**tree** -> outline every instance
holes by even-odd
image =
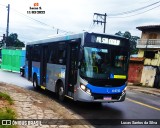
[[[121,36],[129,39],[130,41],[131,54],[137,54],[138,53],[138,49],[136,49],[137,40],[140,39],[138,36],[132,36],[130,32],[128,31],[127,31],[124,33],[123,34],[120,30],[119,32],[115,33],[115,35]]]
[[[12,33],[7,37],[6,38],[6,46],[9,47],[7,46],[18,47],[23,47],[26,45],[18,39],[18,37],[17,33]]]
[[[122,36],[125,34],[120,31],[116,33],[115,34],[115,35]]]
[[[129,39],[133,38],[132,37],[130,32],[126,31],[123,35],[125,37]]]
[[[4,46],[5,40],[5,34],[2,34],[4,35],[0,37],[3,37],[1,41],[0,42],[0,48]]]

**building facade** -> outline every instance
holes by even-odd
[[[142,38],[138,40],[136,48],[137,46],[138,50],[139,48],[138,57],[143,58],[144,58],[144,64],[141,77],[141,81],[142,85],[146,86],[159,88],[160,86],[160,25],[149,25],[147,26],[140,26],[136,28],[141,31],[142,31],[141,37]]]

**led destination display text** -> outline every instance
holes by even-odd
[[[98,43],[112,45],[118,46],[123,45],[125,45],[121,42],[123,41],[117,38],[112,38],[112,36],[107,36],[109,35],[105,36],[93,35],[88,35],[86,38],[86,42]]]
[[[114,45],[120,45],[120,40],[112,39],[100,37],[96,37],[96,42],[107,44]]]

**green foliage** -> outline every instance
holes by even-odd
[[[8,104],[13,104],[13,101],[9,95],[5,93],[0,92],[0,99],[3,99],[8,101],[10,103]]]
[[[137,40],[140,39],[138,36],[132,36],[130,32],[128,31],[127,31],[124,33],[123,34],[120,30],[119,32],[115,33],[115,35],[121,36],[129,39],[130,40],[130,44],[131,54],[137,54],[138,53],[138,49],[136,49]]]
[[[17,33],[11,33],[6,39],[6,46],[9,47],[9,46],[16,47],[23,47],[26,45],[18,39],[18,37]]]
[[[1,108],[0,111],[0,119],[15,119],[16,115],[14,111],[10,108],[6,108],[8,107],[4,108]]]
[[[9,107],[4,107],[0,108],[0,120],[5,119],[3,120],[10,119],[16,119],[16,114],[13,109],[8,106]],[[5,93],[0,92],[0,100],[3,99],[3,100],[7,100],[11,106],[12,103],[13,105],[13,101],[10,96]],[[5,125],[1,126],[3,125],[0,125],[0,128],[17,128],[17,126],[9,125],[3,126]]]
[[[133,38],[132,37],[130,32],[126,31],[123,35],[125,37],[129,39]]]
[[[10,108],[0,108],[0,120],[5,119],[15,119],[16,117],[16,115],[14,111]],[[17,126],[13,125],[9,125],[3,126],[5,125],[0,125],[0,128],[17,128]]]

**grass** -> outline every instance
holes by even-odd
[[[9,95],[5,93],[0,92],[0,99],[3,99],[8,101],[11,106],[13,103],[13,101]]]
[[[13,101],[9,95],[5,93],[0,92],[0,101],[2,99],[8,101],[9,105],[6,107],[4,107],[0,108],[0,122],[2,119],[6,119],[4,120],[9,119],[16,119],[16,114],[12,108],[9,106],[13,104]],[[17,128],[17,126],[9,125],[5,125],[4,127],[4,125],[0,125],[0,128]],[[1,124],[1,121],[0,123]]]
[[[15,119],[16,114],[15,113],[11,108],[7,107],[5,108],[0,108],[0,119]]]

